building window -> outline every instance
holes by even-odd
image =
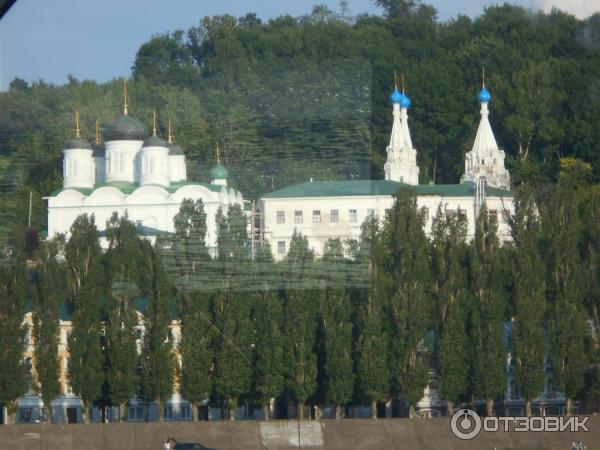
[[[427,222],[429,219],[429,209],[426,207],[422,207],[421,210],[421,215],[424,222]]]
[[[461,217],[466,219],[467,215],[467,211],[464,209],[459,209],[458,213]]]
[[[456,211],[452,209],[446,209],[445,212],[447,218],[452,218],[456,215]]]
[[[18,423],[32,423],[34,422],[33,415],[33,408],[19,408],[18,417]]]
[[[320,210],[313,210],[313,216],[312,214],[313,222],[314,223],[320,223],[321,221],[321,217]]]
[[[285,222],[285,212],[283,211],[277,211],[276,216],[277,224],[284,224]]]
[[[303,222],[303,218],[302,211],[300,210],[296,210],[294,213],[294,223],[297,224],[302,224]]]
[[[497,219],[497,214],[498,216],[497,210],[493,209],[490,209],[488,215],[490,220],[492,220],[496,221]]]
[[[506,209],[505,208],[502,212],[502,217],[503,223],[508,224],[510,221],[510,212]]]
[[[339,212],[336,208],[335,210],[331,210],[330,215],[330,221],[333,223],[338,223],[339,221]]]
[[[387,219],[389,217],[391,213],[391,209],[387,208],[384,210],[385,218]]]
[[[164,409],[164,419],[167,420],[172,420],[173,418],[173,407],[171,406],[165,406]]]
[[[142,421],[146,418],[144,418],[143,407],[141,406],[130,406],[128,409],[128,420],[131,421]]]
[[[509,395],[510,399],[516,400],[517,399],[521,398],[520,390],[519,390],[517,384],[516,386],[516,382],[511,380],[510,382],[510,386],[509,391],[510,389]]]
[[[185,405],[181,406],[181,418],[184,420],[190,420],[192,419],[191,408],[189,405]]]
[[[375,210],[370,208],[368,209],[367,210],[367,217],[370,218],[374,218],[375,216]]]
[[[278,254],[283,255],[286,253],[286,245],[285,241],[279,241],[278,240],[277,247]]]
[[[350,209],[349,212],[349,222],[351,223],[355,223],[358,221],[357,214],[357,210],[355,209]]]

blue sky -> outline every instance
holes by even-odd
[[[153,35],[194,26],[203,16],[228,13],[238,16],[255,11],[263,20],[285,14],[297,16],[309,13],[315,3],[326,3],[331,9],[338,10],[340,0],[162,0],[19,0],[0,22],[0,87],[3,91],[14,77],[20,77],[30,81],[41,79],[58,84],[65,83],[68,73],[79,79],[92,79],[102,82],[115,77],[128,75],[137,49]],[[480,14],[484,7],[497,2],[490,0],[426,0],[438,9],[440,18],[447,19],[455,16],[459,13],[474,16]],[[572,4],[586,13],[590,8],[595,10],[600,1],[596,0],[512,0],[526,7],[547,8],[550,3],[559,4],[563,1],[568,9]],[[381,14],[381,10],[375,6],[371,0],[348,0],[352,15],[362,13]]]

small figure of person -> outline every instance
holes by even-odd
[[[171,441],[167,440],[164,445],[164,450],[171,450],[171,447],[170,442]]]

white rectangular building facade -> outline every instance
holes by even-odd
[[[427,234],[431,234],[433,219],[440,207],[449,213],[465,214],[467,221],[467,240],[474,237],[477,212],[482,202],[478,202],[476,186],[470,182],[454,185],[406,185],[395,181],[385,180],[359,180],[350,181],[307,182],[264,195],[259,202],[263,238],[270,242],[274,257],[280,261],[287,253],[294,230],[306,237],[317,256],[322,255],[325,243],[330,239],[359,240],[362,225],[368,217],[374,216],[381,219],[385,218],[387,212],[393,208],[394,200],[393,195],[403,188],[414,190],[417,196],[417,205],[426,219],[425,230]],[[485,201],[490,215],[495,215],[498,223],[498,235],[501,242],[511,240],[508,218],[514,211],[512,192],[488,186],[485,189]]]

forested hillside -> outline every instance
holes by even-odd
[[[506,150],[515,185],[527,182],[540,186],[556,180],[559,158],[573,156],[592,164],[592,181],[600,180],[600,14],[583,21],[561,12],[535,13],[510,5],[491,7],[474,20],[462,15],[448,22],[439,21],[433,8],[415,1],[378,1],[385,9],[384,16],[351,16],[343,2],[338,12],[316,5],[310,14],[300,17],[283,16],[264,22],[251,12],[243,17],[222,16],[198,18],[198,26],[154,37],[140,48],[132,67],[132,80],[129,84],[131,114],[150,125],[152,110],[157,109],[163,133],[168,115],[173,115],[176,141],[185,149],[191,179],[205,180],[219,142],[234,185],[249,198],[310,178],[321,179],[381,177],[392,112],[387,98],[392,89],[394,70],[405,75],[407,94],[412,98],[411,127],[421,169],[422,182],[458,182],[465,152],[471,148],[479,113],[476,98],[485,66],[486,82],[493,96],[491,119],[500,146]],[[94,139],[95,120],[105,125],[118,114],[122,100],[122,79],[103,84],[70,78],[65,85],[52,86],[42,80],[30,83],[15,78],[8,91],[0,94],[0,181],[3,236],[11,224],[26,225],[29,191],[33,191],[33,227],[45,230],[46,213],[42,197],[60,186],[62,146],[73,133],[75,109],[80,111],[85,138]]]

